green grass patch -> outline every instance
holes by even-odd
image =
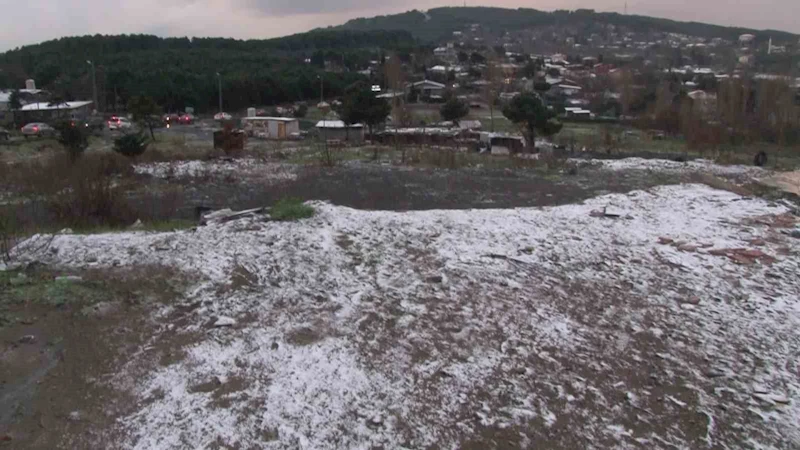
[[[273,220],[284,221],[290,221],[303,219],[312,217],[315,213],[315,210],[310,206],[303,203],[300,199],[292,198],[286,198],[280,200],[274,204],[270,210],[270,216]]]

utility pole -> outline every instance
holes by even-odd
[[[322,75],[318,75],[318,77],[317,77],[320,81],[320,103],[323,103],[324,101],[324,88],[323,79]]]
[[[221,74],[217,71],[216,75],[218,79],[218,91],[219,111],[220,113],[223,112],[223,102],[222,93]]]
[[[91,76],[92,78],[93,96],[94,109],[99,112],[100,108],[98,101],[97,85],[96,80],[96,69],[94,64],[92,60],[87,60],[87,62],[91,67],[92,71]]]

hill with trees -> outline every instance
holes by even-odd
[[[91,68],[87,61],[95,62],[100,104],[107,110],[124,105],[134,96],[143,95],[152,97],[167,111],[179,110],[191,105],[199,111],[215,110],[217,104],[218,72],[222,80],[225,108],[234,110],[252,106],[319,98],[321,76],[326,95],[338,95],[360,78],[355,72],[381,56],[384,51],[409,51],[417,46],[416,40],[406,31],[360,30],[316,30],[311,32],[267,40],[241,40],[218,38],[164,38],[148,35],[136,35],[68,37],[19,48],[0,54],[0,88],[22,88],[26,79],[35,79],[37,87],[46,89],[67,100],[92,97]],[[326,62],[335,68],[324,72]]]
[[[434,42],[452,36],[453,31],[462,30],[467,24],[475,24],[497,31],[510,31],[540,26],[577,25],[602,23],[626,27],[633,31],[647,31],[677,33],[693,36],[711,38],[718,37],[733,40],[746,33],[756,34],[758,40],[767,40],[771,38],[781,41],[797,42],[798,35],[782,31],[768,30],[760,31],[737,27],[727,27],[695,22],[683,22],[666,19],[634,15],[600,12],[584,9],[572,11],[561,10],[548,12],[525,8],[513,9],[490,7],[443,7],[429,10],[425,12],[414,10],[400,14],[354,19],[335,29],[358,30],[402,30],[412,33],[415,37],[428,42]]]

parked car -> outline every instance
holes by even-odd
[[[195,116],[189,113],[181,114],[178,118],[178,123],[183,124],[191,124],[195,121]]]
[[[39,122],[34,122],[26,125],[21,128],[21,132],[25,138],[34,137],[54,137],[56,134],[56,130],[48,124]]]
[[[0,141],[8,141],[10,137],[10,133],[5,129],[1,127],[0,128]]]
[[[224,112],[220,112],[214,115],[214,120],[231,120],[232,118],[232,116],[228,113]]]
[[[133,127],[132,122],[128,119],[124,117],[112,116],[108,122],[108,126],[109,130],[120,130],[129,129]]]

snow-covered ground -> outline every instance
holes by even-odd
[[[156,367],[133,385],[139,411],[119,421],[122,448],[149,450],[178,448],[351,449],[388,448],[790,448],[800,446],[800,306],[799,242],[769,225],[785,208],[699,185],[679,185],[598,197],[582,204],[540,209],[387,212],[361,211],[317,202],[317,216],[295,223],[265,222],[252,218],[175,233],[134,232],[83,236],[59,235],[37,259],[67,266],[165,264],[202,274],[203,281],[186,293],[185,304],[198,304],[188,325],[178,326],[169,335],[200,333],[205,337],[188,346],[181,362]],[[120,384],[148,357],[145,351],[117,375]],[[17,258],[33,258],[24,252],[45,237],[36,237],[17,248]],[[623,213],[614,218],[591,213],[605,209]],[[169,318],[170,307],[157,320]]]
[[[636,157],[611,160],[590,160],[591,164],[598,165],[605,169],[612,170],[651,170],[661,172],[694,172],[711,173],[717,175],[745,175],[757,177],[766,175],[769,171],[759,167],[754,166],[736,165],[721,165],[709,160],[701,159],[684,162],[680,162],[662,159],[648,159]],[[579,159],[572,161],[579,162],[587,162]]]
[[[251,177],[268,178],[277,181],[295,180],[296,176],[290,165],[270,163],[250,158],[241,159],[199,161],[195,160],[171,162],[162,162],[139,164],[134,167],[136,174],[148,174],[158,178],[177,178],[232,175],[238,178]]]

